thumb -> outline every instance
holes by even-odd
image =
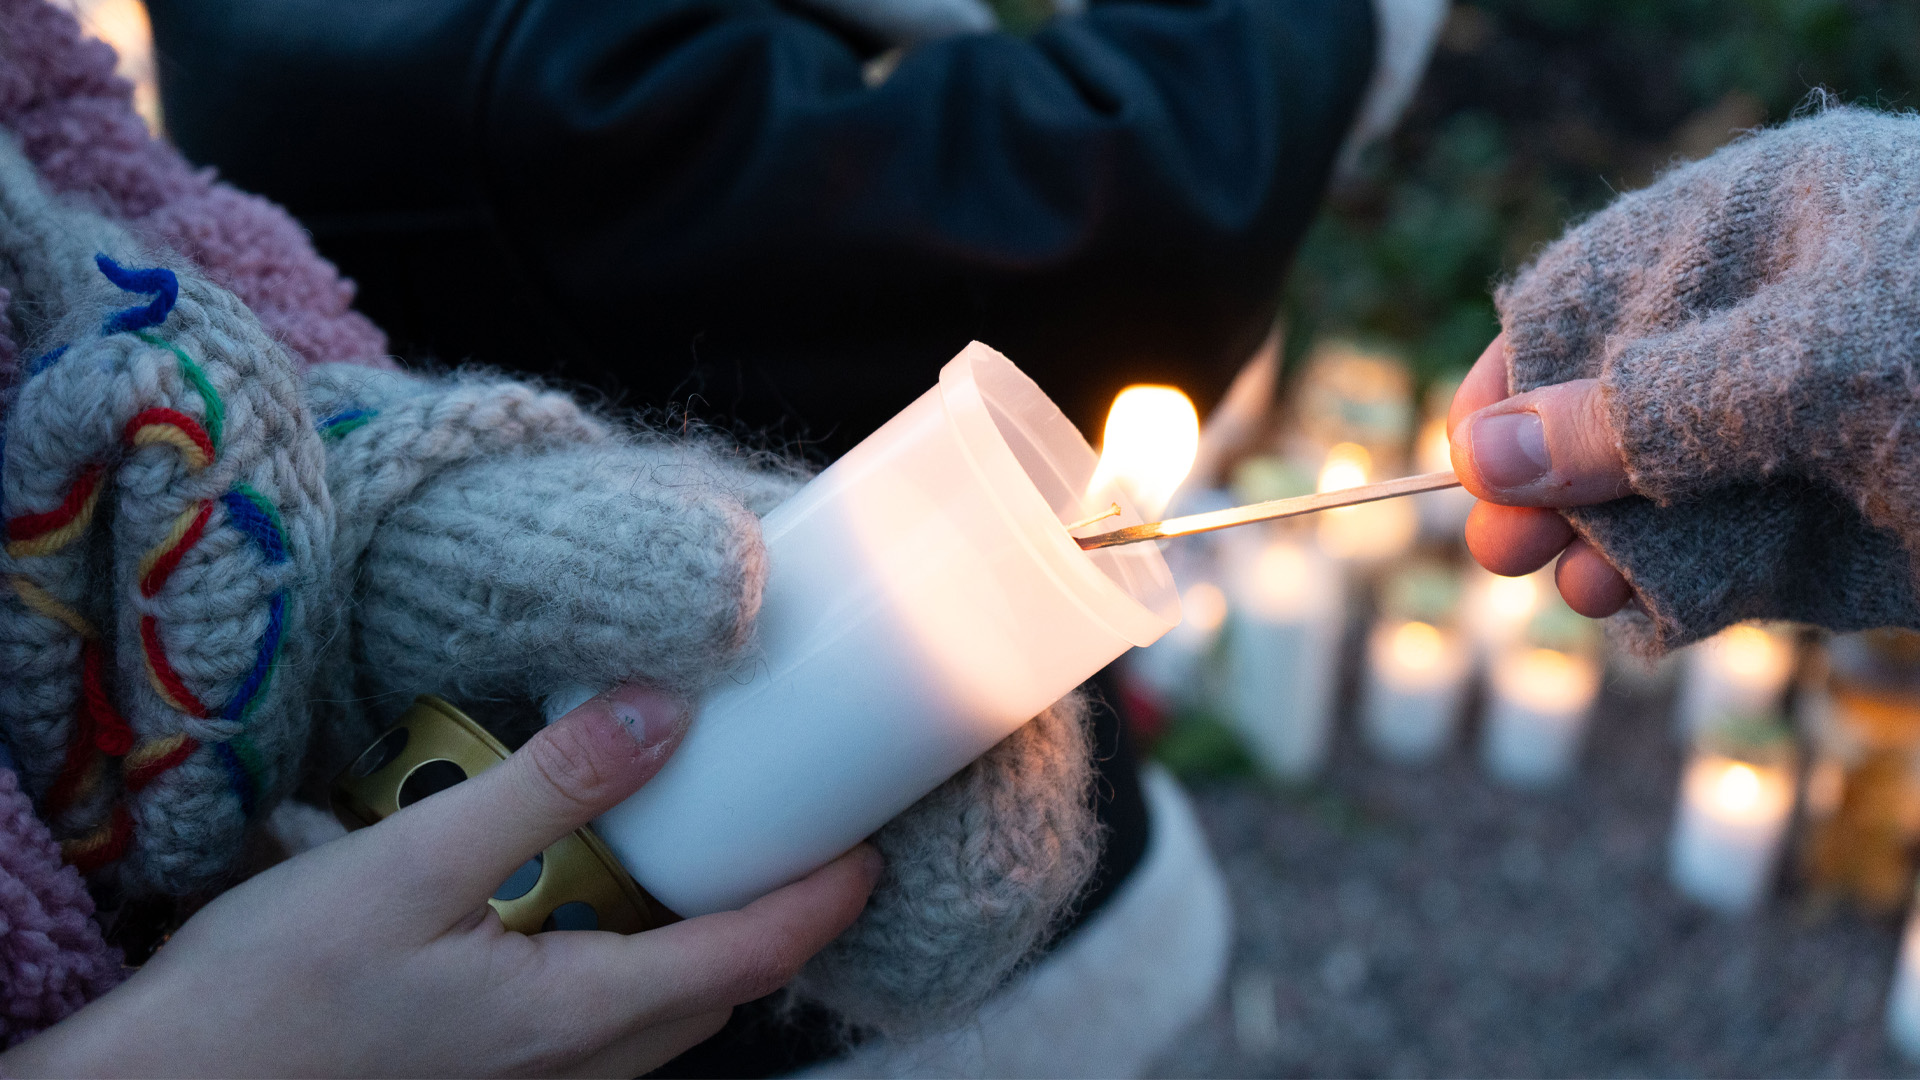
[[[1623,452],[1609,425],[1601,385],[1596,379],[1581,379],[1548,386],[1497,401],[1459,419],[1450,432],[1453,468],[1467,490],[1482,500],[1511,506],[1568,507],[1599,503],[1630,495]]]
[[[434,868],[437,904],[451,921],[467,915],[527,860],[624,800],[653,777],[678,745],[691,711],[686,701],[648,688],[625,685],[591,699],[542,730],[500,765],[411,805],[381,824],[403,848],[418,853],[433,852],[448,864]]]

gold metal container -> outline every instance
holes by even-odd
[[[465,714],[437,696],[421,695],[394,726],[336,778],[332,790],[333,812],[350,829],[372,825],[412,803],[494,767],[509,756],[505,747]],[[598,929],[633,934],[678,919],[643,891],[590,829],[582,828],[556,842],[509,877],[488,901],[508,929],[530,934],[548,930]]]

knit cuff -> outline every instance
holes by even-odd
[[[952,1027],[966,1020],[1044,944],[1086,888],[1097,865],[1102,838],[1092,804],[1093,765],[1086,694],[1076,690],[883,827],[872,839],[886,859],[886,869],[859,920],[805,966],[793,988],[804,997],[825,1004],[853,1027],[901,1040]]]

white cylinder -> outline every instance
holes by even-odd
[[[1232,722],[1263,771],[1286,781],[1310,779],[1323,766],[1329,746],[1339,651],[1345,618],[1345,588],[1342,568],[1310,544],[1283,533],[1250,528],[1239,531],[1229,549],[1230,616],[1227,631],[1227,706]]]
[[[1794,781],[1791,771],[1778,765],[1759,765],[1704,753],[1690,761],[1684,774],[1670,850],[1670,871],[1673,882],[1683,893],[1703,904],[1730,914],[1752,910],[1763,896],[1786,835],[1794,799]]]
[[[1899,952],[1887,1006],[1886,1022],[1889,1038],[1896,1049],[1912,1062],[1920,1062],[1920,902],[1909,915]]]
[[[1497,657],[1491,665],[1488,703],[1482,742],[1483,761],[1494,778],[1512,787],[1545,787],[1569,774],[1576,760],[1600,679],[1592,661],[1551,650],[1516,648]]]
[[[643,888],[684,917],[737,908],[822,866],[864,838],[1131,647],[1150,644],[1179,620],[1179,602],[1168,567],[1152,543],[1082,552],[1063,525],[1123,497],[1115,490],[1087,493],[1097,455],[1042,390],[999,353],[975,342],[941,370],[940,383],[820,475],[762,522],[771,564],[751,670],[707,694],[681,746],[653,781],[595,825]],[[1115,526],[1139,522],[1130,506]]]
[[[1445,749],[1462,706],[1470,655],[1456,634],[1419,622],[1381,623],[1369,637],[1367,671],[1360,714],[1362,739],[1377,755],[1402,764],[1416,764],[1432,760]]]
[[[1684,651],[1682,682],[1676,708],[1676,725],[1680,734],[1689,737],[1705,734],[1727,720],[1778,715],[1787,682],[1792,673],[1794,659],[1791,638],[1756,625],[1742,623]]]

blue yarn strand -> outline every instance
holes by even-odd
[[[221,495],[221,501],[227,512],[230,524],[248,536],[259,546],[269,563],[281,563],[287,561],[288,555],[275,515],[248,492],[236,489]]]
[[[124,309],[110,316],[103,327],[103,333],[108,335],[145,329],[157,326],[166,319],[178,300],[179,284],[174,272],[163,267],[141,269],[123,267],[105,254],[96,254],[95,261],[100,271],[112,284],[128,292],[152,295],[154,299],[147,304]]]
[[[254,810],[255,797],[253,781],[232,746],[225,742],[213,744],[215,755],[228,775],[229,783],[240,799],[244,817],[252,818]]]
[[[59,361],[68,351],[69,346],[63,344],[41,355],[30,362],[27,369],[27,374],[29,378],[39,375]]]
[[[232,721],[244,720],[254,701],[269,679],[284,629],[286,595],[284,591],[278,591],[270,599],[269,620],[253,668],[222,711],[222,718]]]

